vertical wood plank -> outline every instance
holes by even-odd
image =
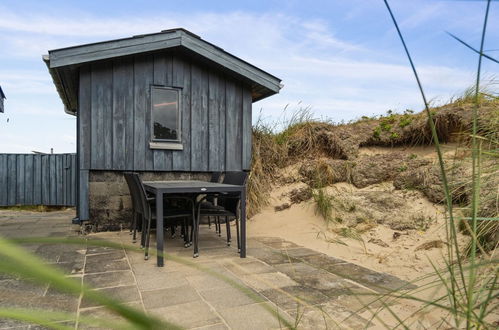
[[[226,169],[226,110],[226,84],[225,77],[221,75],[220,80],[220,97],[219,104],[220,102],[219,114],[220,126],[219,133],[220,153],[219,157],[220,163],[220,171],[225,171]]]
[[[134,69],[134,109],[135,113],[134,132],[134,170],[140,171],[147,170],[153,170],[153,154],[149,147],[151,117],[149,105],[150,103],[150,85],[152,84],[153,72],[153,62],[151,56],[139,56],[135,58]]]
[[[105,126],[105,109],[103,106],[102,102],[105,97],[105,93],[102,82],[105,80],[105,68],[102,63],[94,63],[91,67],[91,135],[92,133],[91,142],[91,168],[96,169],[103,169],[105,166],[105,145],[104,140],[105,132],[104,134]]]
[[[181,95],[182,99],[181,104],[181,135],[183,150],[172,152],[172,169],[175,171],[190,171],[191,169],[190,163],[191,141],[191,68],[190,63],[176,55],[173,57],[173,83],[175,86],[182,87]]]
[[[67,204],[68,198],[68,191],[67,186],[69,183],[68,175],[69,171],[68,163],[67,158],[68,160],[68,155],[63,153],[62,158],[62,197],[62,205],[69,205]]]
[[[113,91],[112,114],[113,119],[112,124],[112,139],[113,143],[112,162],[112,168],[116,170],[123,170],[125,167],[125,126],[124,122],[125,118],[125,95],[127,94],[126,87],[126,83],[127,83],[123,64],[121,59],[115,59],[113,66]]]
[[[252,144],[252,100],[250,88],[246,86],[243,86],[242,93],[242,170],[250,170],[251,166]]]
[[[151,88],[150,88],[153,83],[153,79],[154,75],[153,70],[154,70],[153,63],[154,63],[152,55],[145,55],[146,63],[146,74],[145,76],[146,80],[144,85],[145,93],[145,98],[144,102],[145,108],[145,147],[144,145],[145,153],[145,164],[146,170],[154,170],[154,155],[153,150],[149,148],[149,143],[152,137],[152,130],[151,126],[152,121],[151,106]]]
[[[8,175],[8,171],[7,154],[4,154],[0,155],[0,206],[4,206],[8,205],[8,180],[7,182]]]
[[[16,204],[18,204],[23,205],[25,201],[25,184],[26,186],[25,179],[25,155],[17,154],[19,155],[16,155],[17,168],[16,173],[17,171],[17,177],[16,200]]]
[[[72,155],[68,154],[64,156],[66,160],[65,169],[65,174],[66,172],[65,179],[66,181],[64,185],[66,192],[65,197],[66,195],[65,205],[70,206],[71,204],[71,188],[72,184],[71,169],[71,165]]]
[[[81,220],[85,221],[89,219],[89,197],[88,193],[89,193],[88,189],[89,185],[89,171],[87,170],[80,170],[79,176],[80,178],[80,187],[79,204],[78,202],[80,220]]]
[[[33,156],[34,179],[33,180],[33,204],[36,205],[41,205],[42,203],[42,171],[41,156],[42,155],[38,154]]]
[[[92,128],[96,127],[96,123],[93,123],[91,115],[92,111],[91,107],[92,103],[91,101],[92,97],[91,92],[92,88],[91,83],[91,73],[90,68],[87,64],[80,69],[79,103],[78,112],[80,126],[79,130],[80,162],[80,168],[89,170],[91,162],[91,153],[94,149],[92,145]]]
[[[220,78],[213,72],[209,72],[209,91],[208,114],[208,133],[209,137],[208,142],[209,162],[208,171],[221,171],[220,160],[220,151],[221,147],[220,134]]]
[[[208,106],[208,77],[207,72],[198,66],[192,65],[191,70],[192,85],[191,94],[191,145],[191,171],[208,171],[208,114],[207,110]]]
[[[42,191],[42,204],[45,205],[49,205],[50,203],[50,155],[41,155],[42,173]]]
[[[49,204],[47,205],[56,205],[57,203],[57,163],[55,155],[49,155],[49,171],[50,189]]]
[[[72,154],[71,161],[71,206],[76,206],[76,198],[77,194],[76,189],[77,185],[76,184],[76,155],[74,154]]]
[[[63,205],[64,192],[63,187],[63,180],[64,174],[63,163],[63,159],[64,155],[55,155],[56,161],[56,191],[57,189],[56,198],[56,205]]]
[[[124,170],[134,170],[134,156],[135,152],[134,147],[134,123],[135,119],[134,108],[134,65],[133,58],[122,59],[123,79],[125,80],[125,86],[122,86],[123,90],[123,95],[124,117],[125,115],[124,123],[125,147],[124,145],[125,155],[125,163]]]
[[[35,155],[26,154],[28,155],[24,155],[25,167],[25,184],[24,201],[24,205],[35,205],[33,204],[34,182],[34,171],[33,156]]]
[[[113,115],[112,128],[113,135],[112,137],[113,145],[112,170],[118,170],[133,169],[133,78],[133,62],[128,59],[118,59],[114,61],[113,70]]]
[[[242,118],[241,114],[242,110],[242,90],[239,85],[233,81],[227,80],[226,85],[226,161],[226,171],[237,171],[242,169],[241,163],[242,157],[241,151],[242,137],[241,131],[242,129]]]
[[[8,157],[8,171],[7,169],[8,175],[7,174],[8,183],[8,205],[16,205],[16,201],[17,179],[17,159],[15,154],[10,154],[6,157]]]
[[[113,153],[113,120],[114,122],[113,113],[113,64],[111,61],[103,62],[103,73],[102,80],[100,83],[102,90],[102,98],[100,104],[102,105],[104,118],[104,138],[103,142],[104,146],[104,169],[113,169],[112,161]]]

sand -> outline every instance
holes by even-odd
[[[339,206],[333,211],[333,217],[344,219],[371,215],[375,220],[367,222],[366,226],[356,226],[364,229],[361,235],[362,240],[345,237],[338,233],[338,227],[347,226],[336,222],[328,223],[315,212],[315,203],[313,199],[297,204],[281,211],[275,211],[274,207],[290,202],[288,194],[292,189],[303,187],[305,184],[296,180],[280,180],[280,184],[273,187],[268,206],[248,221],[248,237],[260,236],[279,237],[311,249],[378,271],[388,273],[408,281],[416,281],[424,275],[434,273],[435,268],[443,267],[447,249],[446,219],[444,206],[430,203],[419,191],[403,191],[394,189],[392,182],[386,182],[359,189],[347,183],[338,183],[326,188],[327,192],[335,197]],[[444,315],[441,310],[433,310],[423,315],[419,313],[411,318],[430,328],[439,322]],[[397,303],[392,309],[401,317],[408,317],[421,307],[417,303],[406,301]],[[407,219],[427,219],[432,219],[428,223],[424,223],[421,228],[402,230],[393,229],[395,223]],[[432,147],[420,147],[416,148],[404,148],[404,152],[413,153],[426,158],[434,159],[435,155]],[[366,155],[397,151],[393,148],[361,148],[360,153]],[[283,171],[287,176],[296,174],[296,164]],[[382,311],[381,315],[393,324],[394,320],[388,311]],[[451,157],[453,146],[447,146],[446,156]],[[418,296],[427,297],[436,293],[425,291]],[[465,245],[468,238],[460,235],[459,240]],[[378,321],[376,327],[385,328]],[[364,312],[364,317],[370,317],[369,312]],[[344,203],[351,203],[346,208]]]
[[[274,211],[274,206],[290,201],[280,196],[284,193],[301,185],[296,183],[282,187],[277,187],[273,190],[271,204],[248,221],[248,236],[271,236],[280,237],[326,254],[352,262],[374,270],[386,272],[406,280],[414,280],[422,273],[432,272],[433,268],[428,259],[435,261],[441,266],[446,248],[432,248],[428,250],[415,251],[417,247],[425,243],[440,240],[446,242],[445,216],[443,206],[431,204],[421,193],[416,192],[405,200],[414,213],[406,212],[408,218],[414,214],[431,213],[435,220],[427,230],[394,230],[387,226],[380,224],[362,234],[363,242],[336,234],[333,230],[335,225],[334,223],[328,225],[319,215],[315,214],[315,204],[312,200],[298,204],[294,204],[289,208],[279,212]],[[343,191],[348,188],[353,192],[371,191],[375,189],[389,191],[386,186],[378,185],[362,189],[358,189],[346,183],[332,185],[328,190]],[[384,242],[387,246],[380,246],[377,240]],[[394,232],[397,237],[394,240]]]

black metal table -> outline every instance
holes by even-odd
[[[246,193],[245,186],[234,185],[193,180],[185,181],[144,181],[143,184],[146,190],[155,195],[156,201],[156,221],[157,261],[158,268],[164,265],[163,255],[164,247],[164,232],[159,228],[163,228],[163,195],[168,194],[198,194],[198,195],[210,193],[239,193],[241,198],[240,217],[240,229],[241,237],[240,241],[241,245],[240,255],[241,259],[246,257]]]

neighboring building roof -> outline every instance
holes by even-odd
[[[3,100],[6,99],[5,94],[4,94],[2,89],[0,85],[0,113],[4,113],[4,104]]]
[[[77,107],[78,84],[77,77],[77,69],[81,64],[124,56],[146,53],[168,49],[180,48],[205,59],[217,66],[222,67],[232,74],[247,81],[251,84],[253,101],[257,101],[274,94],[278,93],[282,86],[280,79],[262,70],[210,43],[205,41],[198,36],[184,29],[178,28],[177,29],[165,30],[159,33],[139,35],[133,37],[52,50],[42,58],[46,62],[55,85],[68,113],[75,114]]]

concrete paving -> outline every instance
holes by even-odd
[[[404,286],[410,287],[407,283],[393,276],[377,272],[297,245],[279,238],[265,237],[248,240],[248,257],[244,259],[238,257],[236,245],[228,247],[223,233],[219,238],[213,229],[203,225],[200,235],[200,257],[192,259],[192,248],[184,248],[181,238],[171,238],[167,232],[165,268],[156,267],[154,257],[145,261],[142,253],[132,241],[128,231],[99,233],[81,236],[79,226],[71,225],[72,211],[40,213],[0,210],[0,235],[11,238],[26,237],[83,237],[88,240],[86,245],[38,244],[23,244],[27,249],[76,280],[143,312],[188,329],[276,329],[290,327],[309,329],[354,329],[372,326],[369,321],[359,315],[368,303],[377,308],[376,295]],[[47,285],[41,287],[0,272],[0,307],[24,307],[68,312],[75,317],[59,320],[59,324],[82,329],[92,328],[82,322],[84,317],[100,317],[118,322],[121,318],[92,300],[59,292]],[[0,318],[0,329],[40,329],[36,326]],[[121,248],[94,246],[94,242],[102,240],[121,244]]]

